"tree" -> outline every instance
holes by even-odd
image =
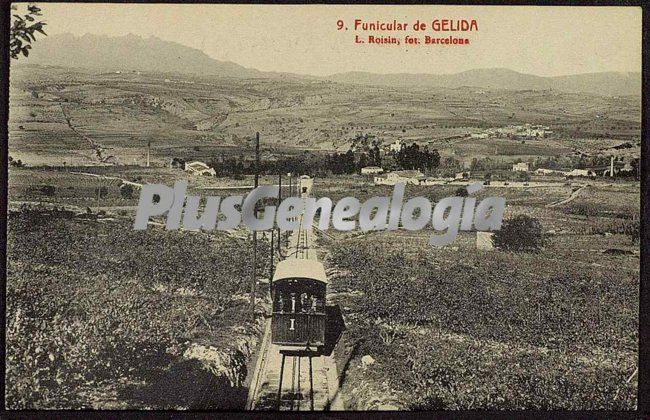
[[[367,153],[361,153],[359,159],[358,165],[359,170],[364,167],[368,166],[368,156],[365,154]]]
[[[12,167],[22,167],[24,166],[22,161],[21,159],[15,160],[14,161],[13,157],[9,156],[9,165]]]
[[[504,221],[500,230],[495,232],[493,238],[493,242],[495,247],[502,250],[521,252],[535,252],[539,250],[546,244],[547,240],[543,232],[541,225],[537,219],[524,215],[518,215],[511,219]]]
[[[371,165],[381,167],[382,162],[381,161],[381,153],[380,151],[378,142],[376,142],[370,152],[370,157]]]
[[[431,170],[439,166],[440,160],[440,155],[436,149],[430,150],[425,146],[422,150],[416,142],[410,145],[404,146],[395,154],[395,158],[400,168],[409,170],[413,169],[417,169],[422,171],[427,170]]]
[[[349,174],[355,173],[355,157],[354,153],[352,149],[349,149],[344,156],[344,173]]]
[[[37,21],[36,17],[41,16],[41,9],[34,5],[27,5],[27,13],[13,14],[14,19],[10,31],[10,37],[9,50],[11,59],[19,59],[21,52],[26,58],[29,54],[32,42],[36,40],[35,35],[36,32],[47,35],[42,28],[47,24],[41,21]],[[15,4],[11,6],[12,10],[17,11],[19,7]]]

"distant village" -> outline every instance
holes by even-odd
[[[476,133],[469,134],[471,138],[485,139],[488,138],[543,138],[553,133],[548,126],[528,124],[524,124],[522,125],[512,125],[501,128],[492,128]]]
[[[625,142],[592,155],[575,149],[573,155],[553,157],[539,156],[525,160],[520,159],[510,160],[487,156],[473,158],[470,163],[461,161],[451,156],[441,157],[437,150],[414,142],[410,144],[399,139],[386,145],[374,135],[366,134],[353,138],[348,152],[342,153],[306,152],[288,157],[278,156],[267,151],[260,161],[260,174],[290,172],[322,177],[344,174],[358,174],[378,185],[394,185],[398,183],[417,185],[433,185],[449,183],[460,183],[479,179],[486,185],[526,186],[532,177],[560,177],[564,179],[606,177],[639,177],[639,159],[631,154],[619,153],[623,149],[629,149],[635,146]],[[197,161],[187,161],[177,158],[171,159],[170,166],[198,176],[240,176],[253,173],[254,159],[242,156],[218,157],[207,162]],[[528,124],[486,129],[482,132],[467,134],[469,138],[487,138],[540,139],[549,136],[552,132],[547,126]]]

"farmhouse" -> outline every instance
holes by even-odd
[[[540,169],[535,170],[535,174],[540,175],[545,175],[560,174],[564,174],[564,172],[556,170],[542,168],[538,168]]]
[[[396,171],[380,176],[376,176],[374,179],[374,185],[395,185],[399,183],[418,185],[420,184],[420,181],[424,179],[424,175],[422,172],[415,170],[405,170],[401,171]]]
[[[634,172],[634,167],[628,162],[626,162],[622,168],[621,167],[620,172],[624,172],[629,173]]]
[[[361,168],[361,174],[379,174],[383,172],[383,170],[381,167],[373,166],[369,166]]]
[[[398,152],[402,149],[403,145],[399,139],[393,143],[389,144],[388,147],[389,151],[394,152]]]
[[[526,162],[521,162],[513,165],[512,170],[512,171],[519,172],[525,172],[529,171],[529,164]]]
[[[578,176],[587,177],[592,177],[596,176],[596,174],[593,170],[583,169],[573,169],[572,171],[568,172],[565,173],[566,177],[574,177]]]
[[[544,137],[551,132],[547,126],[527,124],[522,125],[511,125],[506,127],[498,128],[496,131],[496,133],[502,136],[511,137],[526,137],[533,138]]]
[[[471,174],[470,171],[465,171],[457,173],[456,172],[454,179],[469,179]]]
[[[215,176],[217,172],[212,168],[210,168],[207,164],[197,161],[193,161],[195,162],[185,163],[184,170],[189,173],[196,175]]]

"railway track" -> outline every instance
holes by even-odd
[[[336,366],[332,357],[293,348],[282,347],[271,342],[270,319],[265,324],[265,330],[259,354],[249,389],[249,393],[246,408],[250,410],[315,411],[344,410],[343,404],[338,394],[338,376]],[[290,236],[288,258],[307,259],[317,259],[314,243],[314,231],[303,229],[302,218],[299,229]]]

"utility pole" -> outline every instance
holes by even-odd
[[[271,228],[271,240],[270,255],[269,284],[269,294],[270,296],[271,284],[273,276],[274,266],[274,235],[275,231],[274,228]]]
[[[257,260],[257,231],[253,231],[253,264],[252,277],[250,297],[251,311],[252,321],[255,322],[255,296],[257,277],[256,279],[257,270],[256,272]],[[260,145],[259,140],[259,132],[256,133],[255,158],[255,164],[254,187],[257,188],[259,180],[259,149]],[[255,217],[257,217],[257,207],[255,207],[254,212]]]
[[[291,197],[292,195],[292,173],[290,172],[288,173],[289,181],[289,192],[288,197]]]
[[[97,212],[101,211],[100,210],[101,200],[102,182],[102,178],[101,175],[98,177],[99,183],[97,198]]]
[[[279,187],[278,192],[278,200],[277,205],[279,206],[282,200],[282,172],[285,168],[281,166],[279,169],[279,173],[278,184]],[[282,241],[281,240],[281,231],[279,225],[277,228],[277,241],[278,257],[278,261],[280,260],[281,252]]]
[[[151,142],[149,139],[147,146],[147,162],[146,166],[149,167],[150,167],[150,150]]]

